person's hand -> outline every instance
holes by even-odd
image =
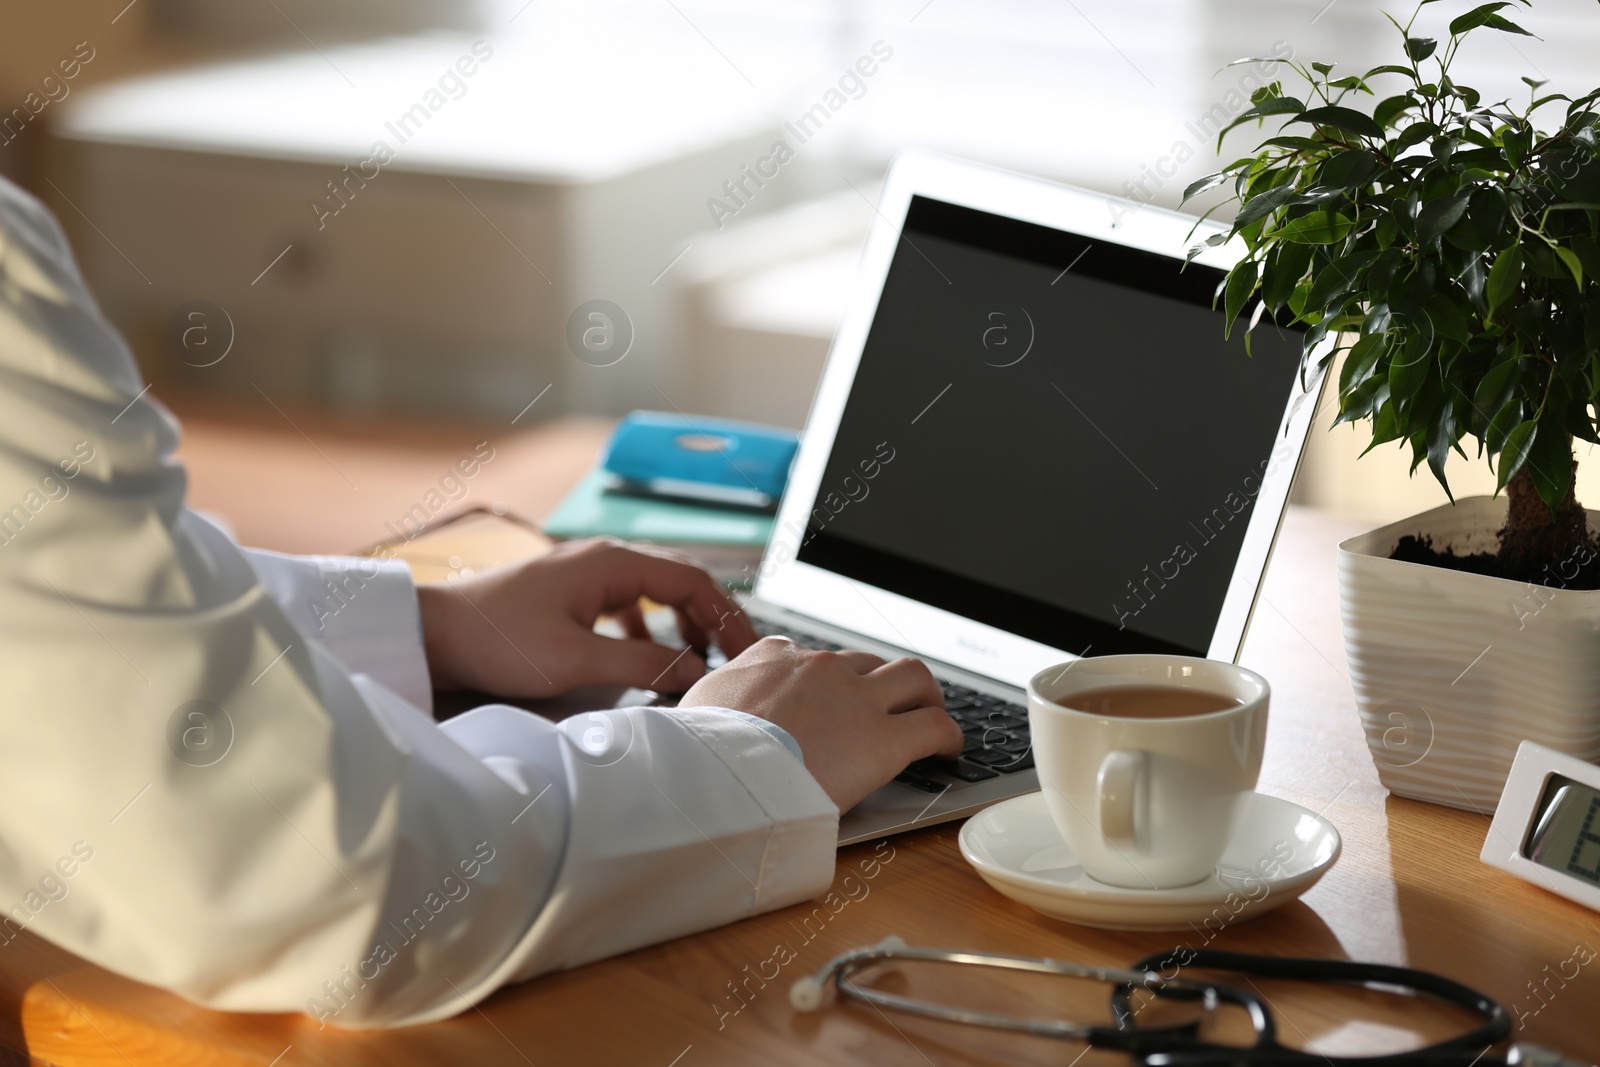
[[[841,811],[848,810],[915,760],[932,755],[958,756],[963,746],[963,733],[945,710],[942,689],[923,663],[907,657],[890,662],[862,651],[810,651],[785,638],[768,637],[695,684],[682,698],[682,705],[718,706],[759,716],[785,729],[801,747],[806,767]]]
[[[695,651],[713,642],[732,658],[750,646],[758,636],[740,608],[708,573],[682,555],[664,550],[630,547],[608,538],[562,543],[543,556],[446,583],[418,585],[418,596],[427,658],[435,689],[471,688],[510,697],[547,697],[589,684],[618,684],[680,693],[706,673],[705,659]],[[690,647],[679,651],[651,640],[638,602],[642,596],[675,609],[680,634]],[[621,640],[593,633],[594,621],[607,613],[617,619],[627,636]]]

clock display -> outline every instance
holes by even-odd
[[[1526,858],[1543,866],[1581,879],[1592,885],[1600,886],[1600,790],[1558,774],[1552,774],[1548,779],[1522,850]]]

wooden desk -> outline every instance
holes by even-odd
[[[708,1064],[1060,1064],[1076,1062],[1077,1047],[911,1018],[886,1018],[857,1005],[799,1017],[787,1006],[787,985],[832,955],[897,932],[913,944],[1039,954],[1115,966],[1183,942],[1199,948],[1203,934],[1099,932],[1047,919],[992,892],[960,858],[954,826],[949,824],[842,851],[836,888],[857,898],[821,921],[805,905],[509,989],[452,1021],[401,1031],[354,1034],[323,1030],[304,1017],[222,1015],[108,974],[27,936],[2,951],[0,1039],[42,1061],[63,1064],[405,1065],[410,1064],[634,1064],[658,1067],[701,1067]],[[1242,660],[1267,676],[1275,690],[1261,789],[1324,812],[1344,834],[1344,853],[1335,868],[1299,902],[1216,934],[1212,948],[1410,963],[1463,980],[1497,997],[1521,1022],[1515,1034],[1592,1063],[1600,1057],[1600,959],[1577,965],[1600,948],[1600,916],[1486,866],[1476,858],[1489,823],[1485,817],[1386,796],[1369,761],[1346,678],[1335,593],[1334,544],[1359,528],[1309,512],[1290,512]],[[1331,993],[1286,983],[1262,983],[1286,1039],[1329,1052],[1372,1052],[1444,1033],[1462,1021],[1453,1011],[1363,991]],[[914,977],[916,992],[952,996],[960,989],[1047,1016],[1105,1017],[1105,990],[1085,983],[973,987],[953,973]],[[773,982],[752,978],[781,942],[797,954]],[[1096,1052],[1082,1059],[1086,1067],[1126,1061]],[[875,856],[881,862],[868,881],[859,868]],[[731,983],[751,990],[734,1000]]]

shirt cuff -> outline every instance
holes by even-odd
[[[323,645],[353,674],[365,674],[423,711],[432,713],[432,691],[424,647],[417,596],[409,568],[403,561],[333,556],[291,556],[259,549],[243,549],[264,588],[302,635]]]
[[[762,853],[754,898],[747,914],[755,914],[816,897],[826,892],[832,881],[837,842],[839,811],[810,772],[799,762],[778,754],[771,731],[747,725],[751,716],[715,707],[690,707],[666,712],[703,742],[741,784],[770,820],[770,829]]]
[[[804,765],[803,753],[797,741],[786,731],[774,723],[751,714],[727,708],[716,708],[716,710],[744,721],[758,728],[779,742],[798,760]]]

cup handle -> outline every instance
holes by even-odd
[[[1136,845],[1140,839],[1137,798],[1145,792],[1148,773],[1148,756],[1143,750],[1122,749],[1109,752],[1102,761],[1097,774],[1097,820],[1101,834],[1114,845]]]

